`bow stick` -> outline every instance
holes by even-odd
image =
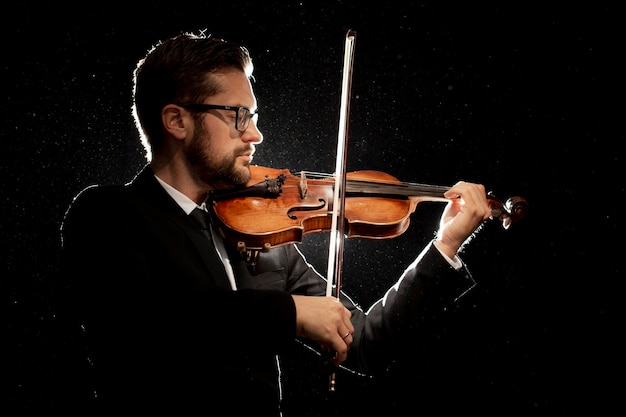
[[[347,158],[346,151],[348,140],[349,113],[354,47],[356,32],[350,29],[346,35],[345,43],[344,64],[340,113],[335,174],[329,250],[327,270],[327,283],[326,296],[333,296],[333,286],[335,295],[339,300],[341,287],[341,277],[345,230],[345,220],[344,215],[345,205],[346,172]],[[334,370],[330,376],[329,391],[335,392],[335,375]]]

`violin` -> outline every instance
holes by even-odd
[[[312,233],[330,231],[331,225],[335,180],[333,175],[307,172],[303,171],[295,173],[288,170],[254,165],[250,166],[251,178],[243,188],[211,192],[208,200],[213,214],[213,218],[226,241],[237,246],[240,252],[248,257],[258,251],[266,252],[275,247],[291,243],[301,243],[303,236]],[[344,234],[349,238],[383,239],[397,237],[406,231],[418,204],[424,201],[451,201],[443,195],[450,187],[402,182],[388,173],[370,170],[347,172],[344,201]],[[498,221],[506,229],[525,215],[528,209],[528,202],[523,197],[513,197],[503,202],[490,192],[486,195],[492,214],[490,219]]]

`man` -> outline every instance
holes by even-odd
[[[428,335],[423,329],[430,327],[475,283],[456,254],[465,241],[491,215],[483,185],[458,182],[445,195],[450,200],[443,212],[437,237],[423,250],[394,286],[365,313],[346,296],[341,299],[325,296],[326,282],[304,259],[294,244],[279,246],[261,254],[252,273],[234,247],[223,240],[208,218],[197,220],[198,212],[207,210],[209,192],[243,187],[249,181],[252,156],[264,137],[257,127],[257,102],[251,84],[253,64],[246,48],[203,34],[183,34],[157,44],[136,66],[133,111],[147,152],[148,165],[127,185],[88,187],[75,198],[63,222],[62,270],[68,281],[68,307],[83,329],[94,394],[88,406],[109,412],[203,412],[250,413],[254,415],[280,415],[279,355],[303,342],[331,356],[333,365],[372,375],[382,372],[393,360],[401,360],[397,353]]]

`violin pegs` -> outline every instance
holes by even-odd
[[[490,191],[487,195],[492,214],[491,219],[500,221],[505,230],[509,228],[511,224],[512,224],[524,217],[528,209],[528,203],[524,198],[517,196],[509,198],[504,204]]]
[[[507,211],[508,212],[512,222],[516,222],[520,219],[525,216],[528,210],[528,202],[524,198],[517,196],[508,199],[504,206]]]

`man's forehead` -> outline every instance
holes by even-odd
[[[256,101],[250,80],[248,78],[243,71],[230,71],[226,72],[214,73],[210,76],[214,77],[214,81],[218,83],[219,87],[217,92],[210,98],[215,98],[227,100],[229,101],[228,105],[235,105],[247,107],[251,109],[256,108]]]

